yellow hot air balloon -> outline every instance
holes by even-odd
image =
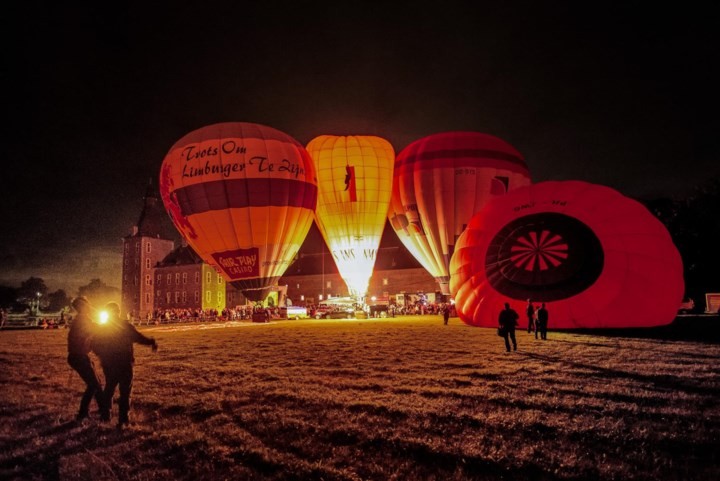
[[[378,248],[387,216],[391,197],[394,157],[394,149],[388,141],[374,136],[334,136],[324,135],[315,138],[307,145],[307,149],[314,162],[318,181],[318,199],[315,220],[332,254],[340,274],[345,281],[352,296],[361,297],[365,295],[375,262]]]

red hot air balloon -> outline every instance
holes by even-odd
[[[522,188],[494,200],[474,216],[458,241],[451,263],[451,288],[459,315],[465,323],[477,326],[496,327],[499,313],[506,301],[518,312],[523,312],[529,298],[536,304],[544,302],[548,307],[551,328],[609,328],[648,327],[672,323],[684,292],[683,270],[681,258],[666,229],[644,206],[608,187],[577,181],[545,182]]]
[[[262,300],[280,277],[296,255],[312,224],[317,198],[317,184],[313,162],[302,145],[290,136],[267,126],[249,123],[221,123],[208,126],[187,134],[172,146],[161,167],[160,188],[163,201],[175,225],[188,243],[208,264],[212,265],[251,300]]]
[[[431,135],[414,142],[398,153],[395,164],[389,220],[396,233],[405,246],[429,273],[434,276],[444,294],[449,294],[448,285],[450,277],[448,267],[457,240],[472,216],[493,198],[513,189],[530,183],[529,171],[521,154],[505,141],[490,135],[474,132],[449,132]]]

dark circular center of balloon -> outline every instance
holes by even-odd
[[[485,267],[488,280],[495,290],[508,297],[515,299],[531,299],[542,302],[548,302],[566,299],[582,292],[595,283],[602,273],[604,262],[604,254],[601,244],[592,230],[582,222],[572,217],[557,213],[541,213],[521,217],[504,226],[493,239],[488,248]]]

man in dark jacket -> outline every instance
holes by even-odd
[[[93,349],[100,359],[105,377],[106,383],[104,394],[105,409],[102,414],[102,420],[109,420],[115,388],[119,385],[119,403],[118,426],[121,427],[129,422],[129,409],[133,375],[133,367],[134,359],[133,344],[137,343],[152,346],[153,352],[157,351],[157,344],[155,339],[144,336],[130,323],[120,318],[120,306],[112,301],[106,307],[109,316],[106,324],[99,327],[98,334],[94,337]]]
[[[501,311],[498,319],[499,327],[504,338],[507,352],[510,352],[510,343],[508,337],[512,340],[513,348],[516,352],[517,346],[515,334],[515,328],[518,324],[518,320],[519,316],[515,310],[510,307],[509,303],[505,303],[505,309]]]
[[[536,338],[537,340],[537,331],[540,331],[541,339],[546,340],[547,338],[547,328],[548,324],[549,316],[545,303],[542,303],[541,307],[537,311],[537,317],[536,326],[537,324]]]
[[[73,308],[77,313],[73,320],[68,333],[68,363],[80,376],[86,385],[86,389],[81,399],[77,420],[88,418],[89,405],[94,396],[101,413],[104,412],[104,398],[102,394],[102,387],[92,361],[89,355],[91,343],[96,327],[90,316],[91,306],[87,298],[82,296],[74,299],[71,304]]]

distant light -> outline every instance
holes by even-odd
[[[99,323],[101,324],[105,324],[108,322],[109,318],[109,313],[106,311],[101,311],[99,315]]]
[[[318,296],[320,301],[324,300],[323,299],[323,295],[322,294],[318,294],[320,295]]]
[[[377,300],[376,296],[372,296],[371,299],[372,301],[376,301]]]
[[[300,298],[301,301],[304,301],[305,299],[304,295],[301,295]]]

